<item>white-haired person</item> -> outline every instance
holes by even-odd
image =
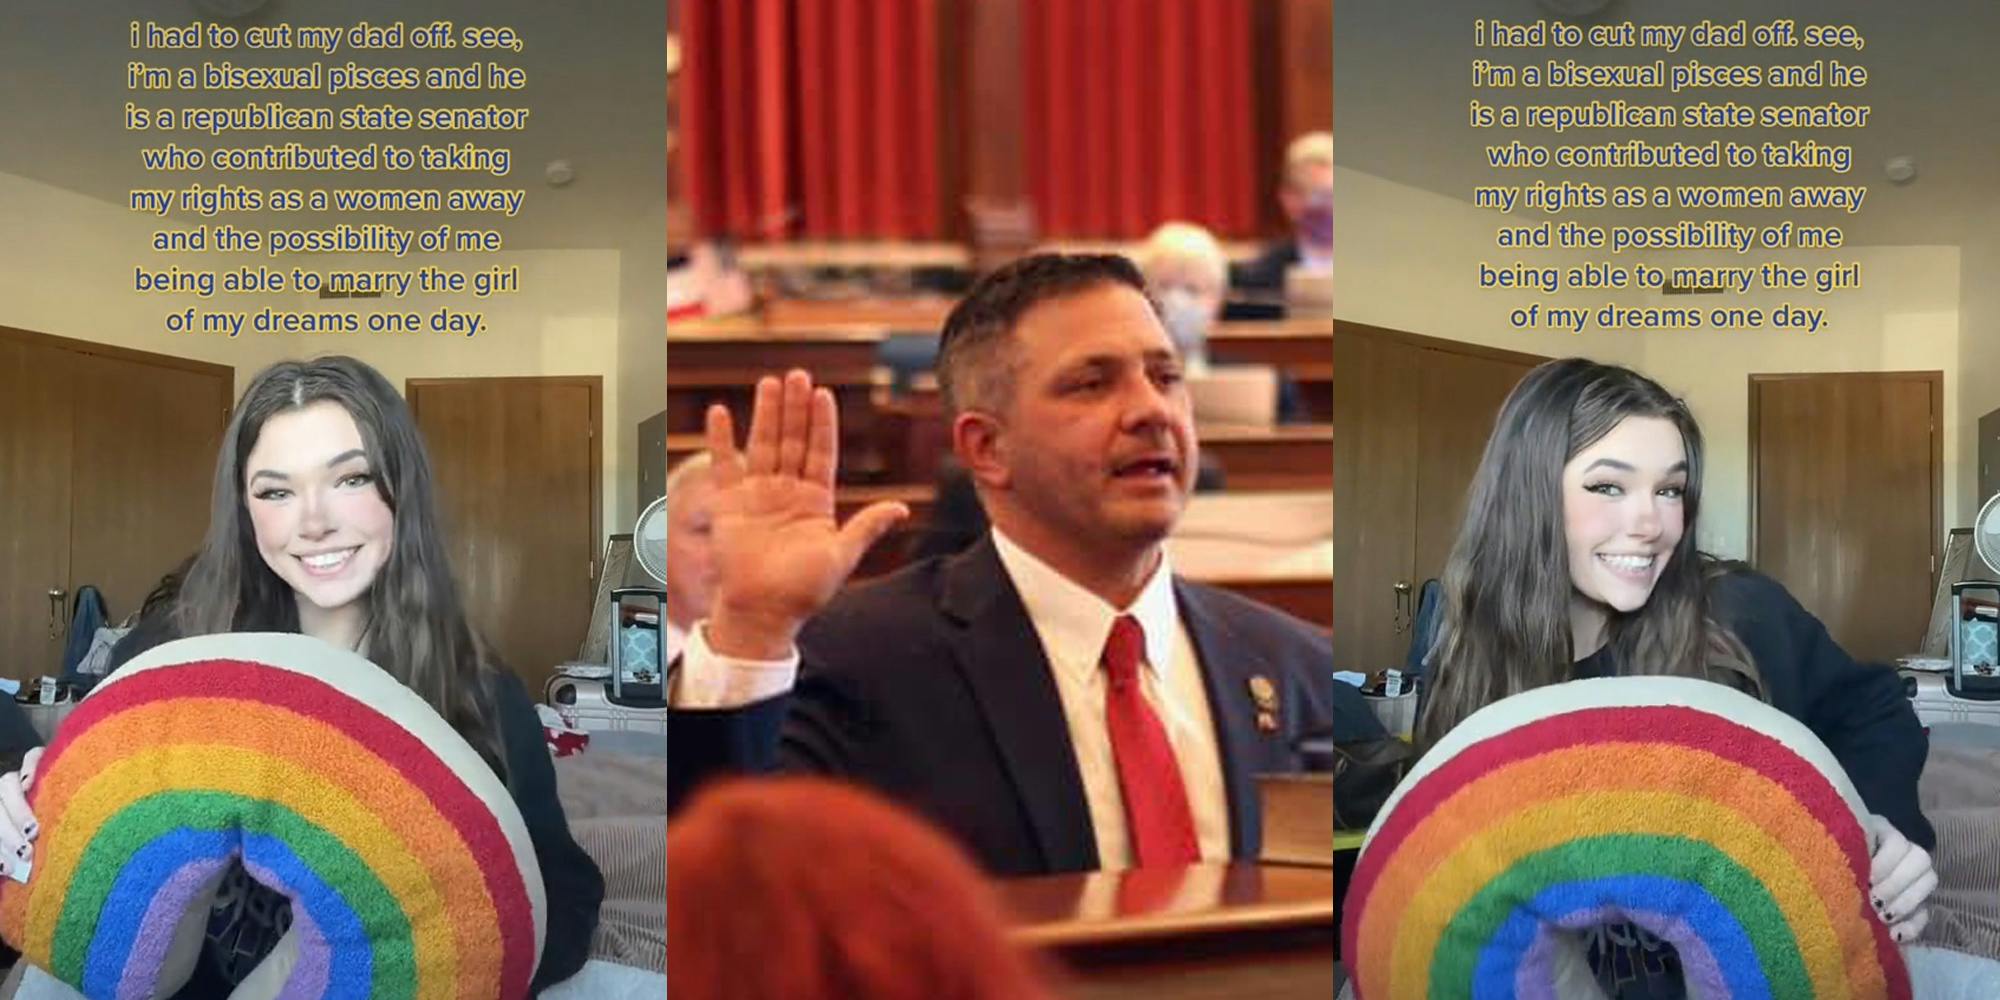
[[[1333,139],[1330,132],[1320,131],[1301,135],[1288,146],[1278,197],[1292,228],[1292,238],[1269,247],[1261,256],[1237,269],[1232,282],[1237,289],[1274,299],[1284,292],[1287,274],[1294,266],[1316,271],[1330,270],[1332,254]]]
[[[704,450],[681,460],[668,475],[665,488],[668,527],[665,619],[666,654],[669,663],[679,657],[689,628],[709,614],[714,585],[711,549],[713,484],[711,479],[709,454]]]
[[[1134,254],[1149,293],[1159,305],[1161,319],[1175,345],[1188,375],[1197,379],[1210,373],[1207,339],[1221,317],[1230,291],[1229,263],[1220,243],[1205,227],[1184,221],[1171,221],[1156,228]],[[1281,423],[1309,420],[1309,413],[1296,384],[1280,372],[1277,384],[1276,414]]]
[[[1157,227],[1138,250],[1136,260],[1151,295],[1159,303],[1162,320],[1189,374],[1202,374],[1208,367],[1206,337],[1219,317],[1229,289],[1229,263],[1217,239],[1205,227],[1176,220]]]

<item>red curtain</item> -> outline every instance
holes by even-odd
[[[1252,87],[1250,0],[1023,0],[1028,172],[1043,237],[1139,238],[1161,222],[1177,219],[1201,223],[1225,238],[1255,236],[1258,231],[1257,206],[1272,182],[1257,175]]]
[[[754,241],[798,237],[829,239],[925,239],[939,235],[937,0],[687,0],[683,10],[680,136],[682,163],[678,197],[686,199],[700,233]]]

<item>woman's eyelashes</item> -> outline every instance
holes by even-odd
[[[1600,482],[1588,482],[1582,487],[1586,492],[1613,498],[1625,496],[1625,488],[1623,484],[1599,481]],[[1684,497],[1686,490],[1685,484],[1672,484],[1658,487],[1656,493],[1667,499],[1678,500]]]
[[[336,486],[347,489],[372,487],[376,480],[372,472],[347,473],[336,480]],[[287,500],[292,494],[292,489],[272,486],[259,489],[251,494],[253,498],[268,502]]]

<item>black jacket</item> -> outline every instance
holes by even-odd
[[[1928,752],[1928,739],[1893,667],[1858,663],[1835,643],[1822,623],[1799,604],[1779,582],[1745,569],[1717,579],[1710,606],[1720,623],[1730,628],[1752,654],[1769,703],[1804,723],[1833,752],[1871,812],[1884,816],[1913,843],[1934,851],[1937,836],[1918,805],[1918,783]],[[1618,673],[1608,648],[1576,664],[1574,676],[1580,678]]]
[[[490,673],[489,695],[499,727],[508,774],[507,784],[530,834],[545,887],[547,918],[542,958],[531,984],[534,993],[574,975],[587,960],[605,891],[604,880],[594,861],[573,839],[557,793],[556,778],[539,717],[518,676],[503,670]],[[179,637],[165,613],[142,619],[113,649],[109,666],[112,672],[140,653]],[[231,976],[217,970],[210,947],[192,979],[175,997],[190,998],[223,995],[234,983]],[[258,886],[253,891],[269,893],[272,907],[286,902],[277,891]],[[232,963],[244,969],[255,961]]]
[[[858,781],[917,810],[951,834],[992,874],[1015,875],[1084,871],[1100,867],[1089,811],[1059,692],[1032,622],[989,536],[958,555],[918,563],[882,579],[848,588],[809,622],[799,638],[801,669],[794,692],[730,710],[669,710],[669,813],[676,811],[704,781],[726,774],[777,770],[837,775]],[[1234,857],[1254,860],[1262,841],[1255,774],[1306,769],[1298,739],[1333,728],[1329,639],[1299,620],[1230,593],[1177,578],[1174,582],[1181,618],[1200,664],[1221,757]],[[1269,728],[1259,726],[1255,691],[1267,691],[1275,706]]]

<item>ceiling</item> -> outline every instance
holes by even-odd
[[[637,220],[662,218],[665,198],[665,7],[657,0],[425,0],[268,0],[254,14],[222,24],[354,25],[359,22],[512,26],[526,39],[522,53],[340,50],[329,57],[290,51],[134,51],[127,43],[132,20],[178,25],[215,20],[191,0],[4,0],[0,13],[0,170],[124,205],[131,187],[221,181],[216,174],[149,176],[137,155],[149,134],[123,131],[125,102],[157,107],[237,106],[277,99],[290,106],[405,105],[517,105],[532,108],[527,128],[517,133],[405,134],[384,139],[402,145],[470,140],[513,147],[513,167],[506,178],[472,174],[263,176],[258,186],[331,186],[520,187],[527,192],[521,215],[500,225],[510,249],[597,248],[620,245]],[[426,91],[374,91],[332,96],[291,90],[272,94],[127,91],[126,64],[136,58],[154,66],[197,66],[206,60],[275,67],[317,61],[335,65],[463,66],[475,59],[526,69],[527,87],[511,95],[488,91],[439,101]],[[310,133],[204,136],[183,133],[170,137],[184,146],[260,145],[268,141],[353,142],[353,136]],[[546,182],[545,165],[559,157],[573,165],[574,181],[559,189]]]
[[[1839,216],[1851,243],[1959,245],[1988,237],[1986,217],[2000,192],[2000,107],[1992,99],[2000,89],[2000,6],[1983,0],[1943,0],[1890,4],[1867,0],[1613,0],[1579,23],[1695,24],[1704,19],[1753,25],[1788,18],[1803,24],[1853,24],[1867,40],[1863,50],[1682,48],[1679,53],[1599,49],[1475,50],[1472,25],[1480,18],[1519,24],[1554,17],[1549,8],[1575,4],[1570,0],[1344,0],[1335,7],[1335,158],[1340,165],[1469,202],[1472,187],[1562,176],[1553,168],[1526,174],[1489,168],[1482,150],[1500,131],[1470,127],[1467,106],[1477,96],[1486,104],[1580,104],[1596,98],[1685,105],[1700,100],[1822,105],[1831,100],[1872,107],[1868,126],[1862,130],[1662,131],[1648,138],[1691,142],[1722,138],[1755,143],[1786,138],[1852,142],[1856,168],[1844,178],[1824,171],[1728,171],[1731,182],[1866,184],[1870,189],[1861,213]],[[1470,64],[1475,57],[1517,66],[1572,58],[1581,63],[1627,64],[1665,60],[1768,65],[1834,58],[1869,69],[1868,85],[1854,90],[1686,91],[1679,95],[1580,90],[1474,91]],[[1562,144],[1605,141],[1605,132],[1514,130],[1505,137]],[[1567,175],[1602,183],[1650,183],[1670,175],[1663,171],[1587,171]],[[1894,156],[1914,157],[1918,176],[1905,186],[1889,182],[1883,165]]]

